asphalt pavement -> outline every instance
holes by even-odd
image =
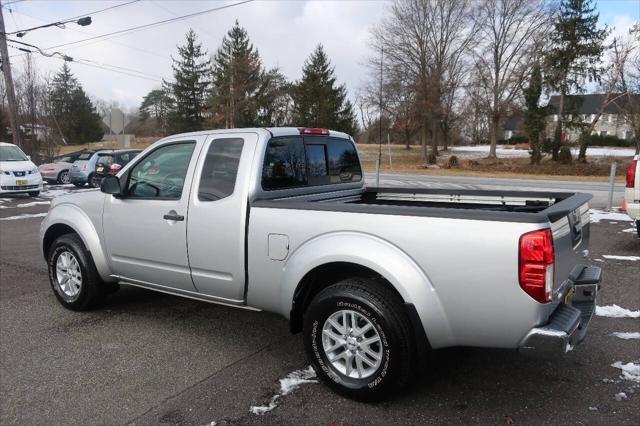
[[[268,405],[279,392],[281,379],[307,366],[300,335],[289,335],[287,321],[275,315],[234,309],[124,286],[99,309],[82,313],[67,311],[58,304],[49,286],[45,263],[38,248],[38,228],[50,196],[63,192],[68,188],[52,188],[39,199],[0,197],[0,425],[9,424],[219,424],[391,424],[459,423],[488,424],[640,424],[640,382],[621,378],[621,370],[612,366],[615,362],[640,364],[640,340],[615,337],[614,332],[640,332],[640,319],[594,317],[586,341],[562,358],[542,360],[522,356],[512,351],[471,348],[454,348],[435,352],[428,373],[417,377],[413,386],[389,401],[376,404],[359,403],[339,397],[321,384],[308,383],[275,400],[275,407],[261,415],[253,414],[249,407]],[[598,304],[602,306],[616,304],[634,311],[640,310],[640,261],[608,259],[602,255],[640,256],[640,241],[631,231],[631,222],[605,220],[591,225],[591,262],[604,268],[604,278]]]

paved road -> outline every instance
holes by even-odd
[[[241,311],[124,286],[100,309],[83,313],[67,311],[56,302],[48,283],[45,264],[38,250],[37,235],[41,218],[4,219],[44,213],[47,204],[31,205],[32,199],[0,199],[0,424],[183,424],[204,425],[214,421],[220,424],[388,424],[463,423],[504,424],[578,423],[635,425],[640,423],[640,384],[620,378],[620,371],[610,365],[617,361],[640,363],[640,340],[623,340],[610,334],[618,331],[640,332],[640,319],[594,318],[587,341],[564,358],[553,360],[528,359],[510,351],[462,348],[437,351],[432,362],[432,373],[418,378],[416,385],[390,401],[373,406],[342,399],[320,384],[307,384],[277,400],[278,407],[263,415],[250,414],[249,406],[267,404],[279,388],[279,381],[291,372],[307,367],[300,336],[288,334],[286,320],[271,314]],[[629,232],[629,222],[592,224],[592,261],[605,268],[601,305],[617,304],[635,310],[640,309],[640,292],[638,288],[638,262],[602,259],[603,254],[640,256],[640,241]],[[614,399],[622,391],[628,399]]]
[[[496,178],[460,176],[442,176],[407,174],[382,174],[380,184],[384,186],[392,186],[415,185],[431,188],[480,189],[537,190],[542,191],[575,192],[584,192],[593,194],[591,205],[597,208],[604,208],[607,204],[609,189],[609,183],[605,182],[529,179]],[[613,206],[620,206],[624,195],[624,183],[618,182],[615,186],[613,202]],[[366,173],[366,180],[369,185],[375,185],[376,178],[374,173]]]

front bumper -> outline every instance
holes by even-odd
[[[48,181],[57,181],[60,171],[55,170],[53,171],[42,171],[41,169],[40,173],[42,177],[43,180]]]
[[[13,175],[8,175],[4,174],[0,174],[0,193],[4,194],[13,193],[23,193],[41,191],[43,188],[43,181],[40,173],[34,173],[24,176],[17,177]]]
[[[595,312],[597,294],[599,290],[602,277],[602,270],[598,267],[580,265],[574,269],[568,280],[573,284],[569,288],[569,292],[573,291],[571,299],[559,305],[551,315],[548,323],[530,330],[519,345],[519,351],[525,353],[546,356],[551,356],[565,353],[570,351],[585,338],[588,326]]]

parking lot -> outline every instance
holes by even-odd
[[[300,335],[290,335],[285,319],[270,314],[233,309],[124,286],[99,309],[82,313],[67,311],[58,304],[49,286],[45,263],[38,247],[39,223],[47,210],[50,197],[75,189],[53,186],[36,199],[20,197],[0,198],[0,424],[236,424],[421,424],[428,423],[537,424],[546,423],[639,424],[640,415],[640,339],[613,333],[639,333],[640,325],[640,242],[623,216],[591,224],[591,262],[605,269],[598,306],[618,305],[631,311],[631,318],[594,317],[586,341],[562,358],[544,360],[525,357],[512,351],[468,348],[456,348],[437,351],[429,361],[432,368],[407,392],[380,404],[363,404],[344,399],[320,384],[306,383],[279,398],[272,399],[280,390],[279,380],[307,367]],[[274,400],[275,406],[259,415],[250,407],[267,406]]]

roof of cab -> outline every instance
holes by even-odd
[[[223,129],[215,129],[192,132],[167,136],[170,138],[192,136],[200,136],[212,134],[220,134],[253,132],[261,134],[267,132],[274,136],[287,136],[300,135],[300,128],[296,127],[271,127],[267,128],[245,128]],[[341,132],[329,130],[330,136],[350,139],[348,134]]]

